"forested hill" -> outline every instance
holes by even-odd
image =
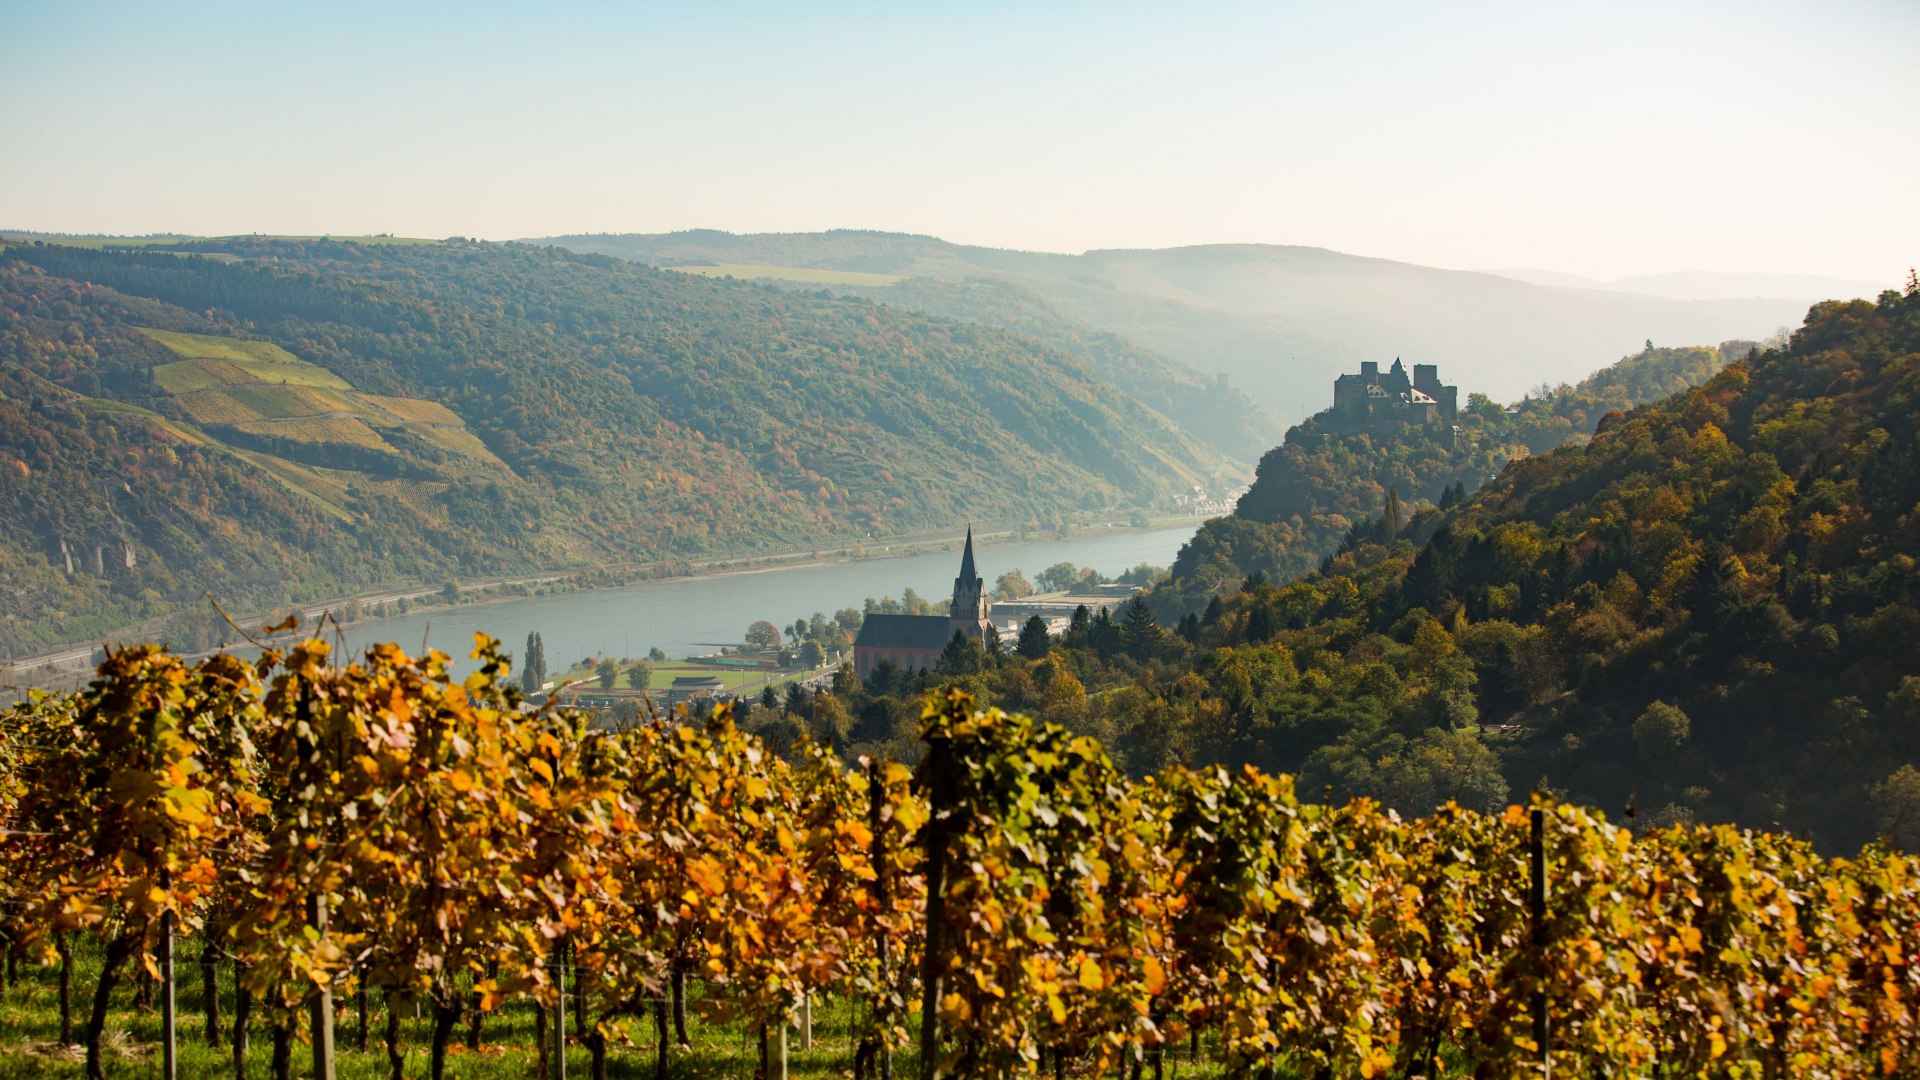
[[[1512,460],[1585,439],[1607,412],[1659,399],[1705,381],[1729,363],[1750,353],[1755,343],[1731,340],[1717,347],[1647,348],[1591,375],[1575,385],[1539,390],[1507,408],[1479,393],[1469,394],[1452,437],[1424,425],[1354,432],[1333,424],[1328,410],[1288,430],[1285,442],[1262,456],[1255,481],[1231,516],[1206,523],[1181,551],[1167,580],[1155,592],[1155,611],[1168,619],[1198,608],[1254,573],[1279,583],[1314,569],[1363,523],[1384,517],[1390,497],[1404,522],[1421,509],[1474,491]]]
[[[912,277],[884,286],[834,286],[835,290],[861,296],[904,310],[930,313],[998,327],[1029,337],[1081,359],[1089,369],[1179,423],[1189,434],[1242,461],[1253,462],[1279,439],[1287,426],[1276,409],[1260,403],[1224,376],[1212,376],[1140,346],[1120,335],[1069,319],[1055,305],[1035,291],[1009,281],[973,277],[957,280]]]
[[[1658,822],[1695,818],[1780,826],[1846,848],[1920,820],[1920,287],[1905,294],[1816,307],[1789,345],[1732,365],[1701,387],[1602,422],[1593,440],[1509,465],[1496,482],[1446,512],[1427,511],[1390,539],[1360,536],[1322,572],[1288,585],[1263,584],[1231,596],[1186,627],[1207,689],[1181,704],[1173,672],[1158,681],[1169,704],[1197,718],[1193,748],[1308,772],[1311,782],[1381,795],[1413,809],[1451,795],[1481,802],[1540,785]]]
[[[398,579],[496,573],[584,562],[788,547],[841,537],[988,521],[1041,525],[1082,510],[1161,506],[1196,483],[1216,489],[1237,479],[1231,466],[1150,407],[1090,373],[1079,359],[1014,334],[847,299],[663,272],[617,260],[544,248],[460,242],[404,246],[239,239],[116,253],[16,243],[0,249],[0,464],[0,650],[10,654],[98,635],[129,621],[202,610],[206,590],[240,607],[316,599]]]

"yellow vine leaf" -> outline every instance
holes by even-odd
[[[1104,987],[1105,981],[1102,971],[1098,963],[1092,957],[1083,957],[1080,963],[1078,977],[1079,985],[1084,989],[1091,991],[1099,991]]]

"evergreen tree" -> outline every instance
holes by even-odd
[[[979,644],[957,629],[943,650],[936,667],[937,673],[946,676],[979,674],[983,665],[983,655]]]
[[[1389,487],[1384,506],[1383,522],[1389,541],[1398,536],[1404,524],[1402,503],[1395,487]]]
[[[1051,637],[1044,618],[1037,614],[1030,617],[1023,625],[1016,647],[1018,654],[1028,659],[1038,660],[1046,656],[1051,646]]]
[[[844,700],[852,700],[861,693],[861,684],[852,662],[843,662],[836,668],[831,685],[832,693]]]
[[[875,665],[865,683],[866,692],[873,696],[888,696],[904,691],[908,676],[893,660],[883,660]]]
[[[1121,635],[1126,651],[1137,659],[1143,660],[1152,655],[1160,643],[1162,636],[1161,629],[1152,615],[1143,596],[1137,593],[1127,604],[1122,614]]]
[[[1087,630],[1087,641],[1102,657],[1109,656],[1118,649],[1121,643],[1120,627],[1113,621],[1109,609],[1102,607],[1094,616]]]
[[[540,692],[545,680],[543,650],[538,633],[529,632],[523,655],[521,683],[523,692],[530,695]]]

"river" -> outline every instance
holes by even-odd
[[[796,565],[767,570],[651,581],[616,589],[592,590],[438,610],[359,623],[344,632],[350,656],[375,642],[396,642],[413,652],[424,643],[464,661],[476,630],[498,637],[517,658],[530,631],[542,634],[550,671],[590,656],[640,657],[656,646],[672,658],[716,652],[719,644],[740,642],[749,624],[761,618],[786,627],[796,619],[862,605],[865,598],[900,597],[906,587],[941,605],[950,596],[959,561],[959,544],[947,552]],[[1167,567],[1196,526],[1144,531],[1092,531],[1063,540],[976,543],[977,569],[990,588],[1000,573],[1019,568],[1030,581],[1044,568],[1065,561],[1112,576],[1142,563]]]

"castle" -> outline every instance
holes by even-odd
[[[1410,380],[1402,362],[1396,358],[1390,370],[1383,376],[1376,361],[1363,361],[1359,374],[1343,374],[1336,379],[1331,420],[1336,426],[1363,427],[1386,423],[1425,424],[1437,421],[1450,426],[1455,423],[1457,412],[1457,387],[1439,383],[1436,364],[1416,364]]]
[[[950,639],[957,633],[984,644],[989,632],[988,601],[983,580],[976,571],[970,526],[947,616],[930,615],[866,614],[853,647],[856,673],[864,681],[882,661],[890,661],[905,672],[933,670]]]

